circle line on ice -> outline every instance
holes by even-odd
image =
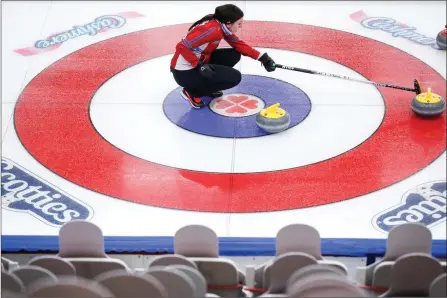
[[[175,89],[168,94],[163,103],[163,109],[167,118],[176,125],[189,131],[208,136],[227,138],[246,138],[270,135],[256,126],[256,115],[262,108],[270,106],[278,102],[282,103],[281,107],[287,110],[291,116],[291,121],[289,129],[301,123],[310,113],[311,105],[309,98],[301,89],[287,82],[277,79],[254,75],[242,75],[242,80],[239,85],[224,91],[223,98],[205,100],[207,105],[200,109],[194,109],[180,94],[181,87]]]
[[[237,174],[190,171],[164,166],[127,154],[101,137],[92,124],[89,112],[90,103],[97,89],[117,73],[142,62],[172,53],[176,44],[187,30],[190,24],[180,24],[133,32],[87,46],[53,63],[36,76],[23,90],[15,107],[14,124],[19,139],[26,150],[41,164],[64,179],[83,187],[111,197],[152,206],[184,210],[215,212],[255,212],[296,209],[338,202],[370,193],[394,184],[418,172],[430,164],[444,152],[446,147],[445,112],[439,117],[428,121],[415,116],[409,105],[412,97],[410,93],[392,89],[379,89],[384,99],[386,111],[382,124],[370,138],[356,147],[333,158],[306,166],[279,171]],[[371,81],[393,82],[398,85],[411,85],[414,75],[418,76],[424,89],[427,83],[441,96],[446,97],[445,79],[425,63],[399,49],[362,36],[326,28],[299,24],[257,21],[249,21],[244,24],[242,39],[255,47],[274,48],[305,53],[328,59],[353,69]],[[280,153],[272,152],[271,158]]]

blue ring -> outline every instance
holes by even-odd
[[[244,117],[231,117],[220,115],[212,111],[208,105],[213,98],[203,99],[207,105],[200,109],[193,108],[180,94],[182,87],[178,87],[168,94],[163,103],[163,110],[167,118],[176,125],[189,131],[208,136],[226,138],[248,138],[268,135],[270,134],[260,129],[256,123],[256,114]],[[256,96],[264,101],[266,107],[280,102],[280,107],[287,111],[290,115],[291,119],[289,129],[303,121],[309,115],[311,108],[311,102],[307,94],[297,87],[287,82],[277,79],[262,76],[252,75],[242,75],[242,80],[240,84],[230,89],[224,91],[224,94],[238,93]]]

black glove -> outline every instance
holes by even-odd
[[[200,66],[199,65],[198,71],[199,69],[199,73],[205,78],[208,79],[212,79],[213,75],[214,77],[215,71],[214,66],[209,64],[204,64]]]
[[[257,60],[259,60],[267,71],[270,72],[274,71],[276,69],[275,64],[275,63],[271,57],[269,57],[267,53],[265,53]]]

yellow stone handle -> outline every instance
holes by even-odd
[[[277,103],[265,109],[265,112],[268,113],[272,113],[276,112],[277,108],[280,106],[280,103]]]
[[[284,116],[285,115],[285,111],[283,109],[279,108],[280,104],[281,103],[277,103],[263,110],[262,111],[261,113],[264,117],[269,118],[280,118]]]
[[[432,93],[431,88],[427,88],[427,92],[423,93],[420,94],[416,97],[419,102],[426,103],[437,103],[441,101],[441,100],[440,96],[434,93]]]

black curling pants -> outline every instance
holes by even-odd
[[[211,55],[209,64],[214,66],[215,72],[214,76],[210,79],[207,79],[200,75],[198,69],[184,70],[179,70],[171,69],[175,80],[179,85],[183,87],[194,97],[209,96],[214,92],[229,89],[239,84],[241,80],[241,73],[237,70],[233,68],[239,61],[241,57],[241,54],[232,48],[227,48],[223,49],[216,49]]]

